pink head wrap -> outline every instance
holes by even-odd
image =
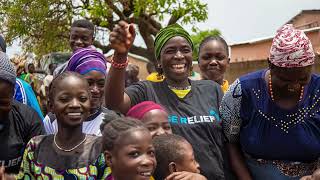
[[[314,64],[314,59],[315,55],[313,51],[312,45],[309,39],[302,30],[298,30],[294,28],[292,24],[286,24],[280,28],[277,32],[276,36],[274,37],[270,51],[270,55],[269,58],[270,62],[276,66],[281,67],[289,68],[296,67],[303,67],[308,66]]]
[[[142,119],[145,113],[149,112],[149,111],[157,109],[166,112],[166,110],[160,105],[154,102],[150,101],[144,101],[130,108],[131,109],[127,112],[126,116],[132,117],[138,119]]]

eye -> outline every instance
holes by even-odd
[[[147,127],[149,131],[154,131],[158,128],[157,127],[153,126],[149,126]]]
[[[98,84],[99,87],[102,88],[105,86],[105,81],[99,81]]]
[[[148,151],[148,155],[152,156],[153,158],[155,155],[155,151],[156,150],[152,149]]]
[[[59,101],[63,102],[67,102],[71,99],[67,96],[61,96],[60,98],[59,96]]]
[[[130,151],[128,155],[133,158],[138,158],[136,157],[140,156],[140,152],[138,151],[131,151],[131,153]]]
[[[175,49],[169,48],[165,50],[165,53],[168,54],[173,54],[177,51]]]
[[[81,96],[80,99],[81,102],[84,102],[88,100],[88,97],[84,96]]]
[[[187,48],[183,48],[182,51],[184,53],[190,53],[191,51],[191,49],[186,47]]]
[[[171,126],[168,124],[167,124],[163,126],[163,129],[167,131],[170,130],[171,130]]]

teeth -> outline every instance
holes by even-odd
[[[68,113],[69,116],[80,116],[82,114],[80,113]]]
[[[184,68],[185,66],[185,64],[176,64],[178,65],[173,65],[173,68]]]
[[[145,172],[143,173],[139,173],[143,176],[151,176],[152,175],[151,172]]]

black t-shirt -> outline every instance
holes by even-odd
[[[132,106],[143,101],[153,101],[160,104],[166,108],[169,114],[169,121],[172,127],[174,133],[182,136],[188,140],[192,144],[196,158],[201,167],[201,173],[206,176],[209,180],[224,179],[223,164],[224,164],[223,155],[223,137],[221,124],[221,120],[219,116],[219,105],[223,95],[221,88],[217,83],[207,80],[202,80],[198,81],[190,81],[191,85],[191,91],[183,98],[179,98],[173,91],[169,89],[166,82],[156,82],[142,81],[132,85],[125,90],[131,100]]]
[[[31,138],[35,136],[40,135],[45,133],[42,122],[36,111],[24,104],[14,101],[12,105],[11,111],[9,112],[8,119],[6,120],[1,119],[0,124],[5,127],[0,131],[0,166],[5,166],[6,172],[9,173],[18,173],[19,171],[20,165],[23,158],[23,153],[26,145]]]

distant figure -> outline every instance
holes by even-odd
[[[146,66],[147,70],[149,74],[146,78],[146,80],[153,82],[159,82],[163,81],[164,77],[163,75],[158,73],[154,64],[155,63],[149,62],[148,62]]]
[[[125,83],[125,87],[127,87],[134,83],[139,82],[139,77],[138,79],[139,71],[139,67],[136,65],[132,64],[128,64],[128,67],[127,65],[125,76],[126,76]]]

